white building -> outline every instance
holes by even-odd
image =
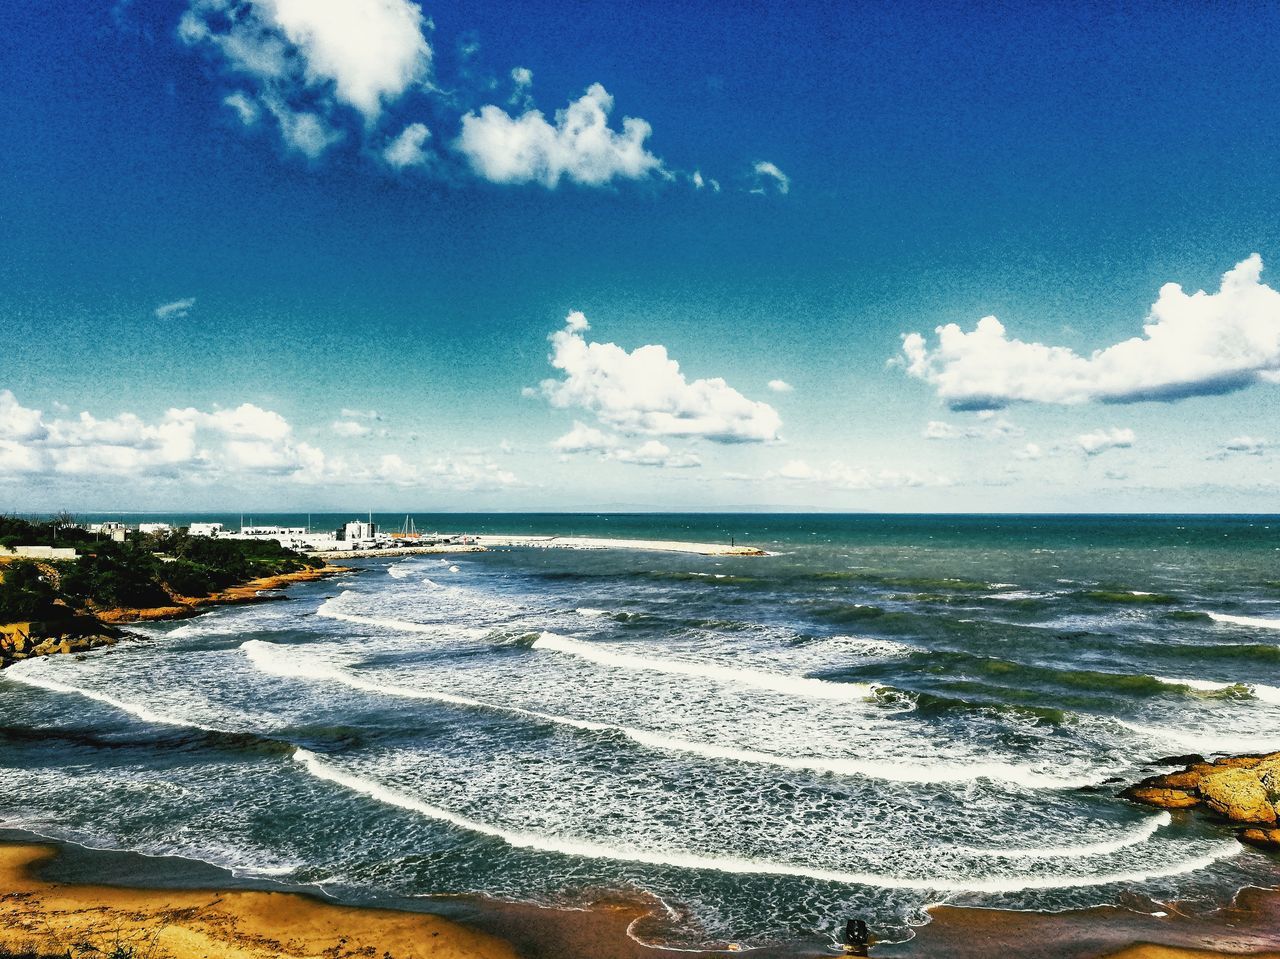
[[[345,524],[336,531],[336,539],[350,543],[370,542],[376,540],[377,528],[375,523],[355,520]]]
[[[147,534],[155,534],[168,533],[172,532],[173,528],[170,524],[164,523],[140,523],[138,528],[140,533]]]
[[[215,537],[222,533],[224,528],[222,523],[192,523],[188,528],[188,535],[198,537]]]

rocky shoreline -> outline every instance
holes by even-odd
[[[194,617],[212,606],[263,602],[284,597],[262,595],[297,583],[313,581],[347,572],[349,568],[328,565],[260,578],[202,597],[176,597],[171,605],[143,608],[91,608],[91,614],[80,614],[58,624],[58,632],[41,635],[18,634],[5,636],[0,642],[0,669],[28,659],[51,655],[77,654],[115,644],[131,634],[118,628],[117,624],[160,621]]]
[[[1164,809],[1202,808],[1212,815],[1237,827],[1237,836],[1242,842],[1272,851],[1280,851],[1280,752],[1265,754],[1234,756],[1208,761],[1200,756],[1177,757],[1169,761],[1170,765],[1180,764],[1184,767],[1176,772],[1149,777],[1123,791],[1121,797],[1137,803]]]

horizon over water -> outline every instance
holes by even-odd
[[[773,555],[754,559],[618,550],[501,549],[479,554],[344,559],[358,572],[290,589],[287,602],[218,608],[192,620],[130,627],[146,638],[97,654],[26,661],[0,674],[0,824],[101,847],[180,855],[366,902],[458,893],[576,907],[610,891],[655,897],[665,905],[632,929],[637,939],[687,948],[737,943],[802,948],[829,947],[849,916],[865,917],[880,936],[905,940],[930,903],[1054,910],[1112,903],[1150,911],[1175,898],[1207,912],[1246,885],[1280,886],[1280,864],[1205,818],[1142,808],[1115,797],[1162,756],[1280,749],[1280,517],[1227,515],[935,514],[457,514],[414,514],[418,530],[672,539],[760,546]],[[255,524],[303,525],[307,514],[261,513]],[[382,528],[398,528],[404,514],[374,513]],[[155,513],[148,520],[240,516]],[[350,515],[315,513],[312,522],[336,525]]]

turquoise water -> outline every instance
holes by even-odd
[[[848,916],[864,916],[883,935],[906,938],[928,902],[1053,909],[1117,902],[1139,909],[1178,897],[1209,909],[1245,884],[1280,884],[1280,865],[1201,817],[1165,814],[1120,802],[1114,793],[1167,754],[1280,749],[1280,517],[488,516],[416,517],[418,529],[729,541],[766,547],[769,558],[719,558],[627,551],[507,550],[456,556],[358,560],[359,573],[292,589],[290,601],[216,610],[194,620],[139,628],[146,638],[103,654],[38,660],[6,671],[0,684],[0,823],[105,847],[181,855],[362,900],[460,892],[575,906],[610,890],[646,894],[664,904],[633,930],[642,940],[697,947],[728,942],[827,945]],[[305,524],[304,516],[262,516],[254,522]],[[312,517],[319,528],[349,517]]]

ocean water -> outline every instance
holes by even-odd
[[[656,909],[631,930],[642,941],[694,948],[728,943],[828,947],[850,916],[864,917],[881,936],[905,940],[931,902],[1052,910],[1111,903],[1152,911],[1173,898],[1208,911],[1246,885],[1280,885],[1280,863],[1202,817],[1144,809],[1114,798],[1122,785],[1154,772],[1151,761],[1172,754],[1280,750],[1280,517],[994,517],[626,515],[417,517],[418,528],[736,541],[768,548],[768,558],[718,558],[647,552],[516,549],[469,555],[356,560],[357,573],[292,589],[289,601],[214,610],[194,620],[137,627],[143,638],[103,653],[31,661],[0,673],[0,823],[106,848],[181,855],[362,901],[470,893],[521,901],[582,906],[608,891],[650,896]]]

